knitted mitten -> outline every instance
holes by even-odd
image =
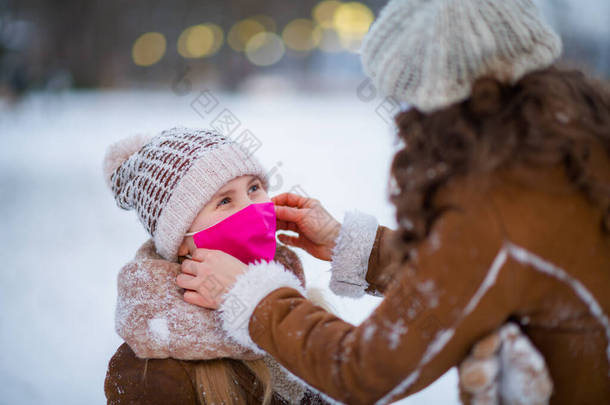
[[[516,325],[509,323],[476,344],[468,358],[459,365],[460,393],[463,404],[484,405],[539,405],[548,404],[553,389],[553,385],[543,357]]]

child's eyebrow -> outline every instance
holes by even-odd
[[[229,195],[235,194],[236,192],[235,188],[231,187],[223,190],[218,191],[213,198],[218,198],[223,197]],[[247,184],[248,184],[248,186],[255,182],[261,181],[258,177],[254,176]]]
[[[229,189],[219,191],[215,196],[214,198],[217,199],[217,198],[226,197],[224,196],[235,194],[235,189],[233,188],[227,188]]]

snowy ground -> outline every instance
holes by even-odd
[[[101,163],[105,147],[111,142],[137,131],[155,131],[175,125],[208,126],[221,109],[228,108],[241,122],[240,130],[248,128],[263,144],[256,153],[267,167],[274,170],[271,182],[275,194],[298,187],[303,192],[320,199],[332,214],[341,219],[346,210],[356,209],[376,215],[382,224],[393,226],[393,211],[385,196],[389,165],[394,146],[391,128],[376,111],[383,100],[361,101],[355,91],[342,94],[301,95],[293,94],[243,95],[239,97],[215,92],[219,104],[213,113],[201,116],[190,106],[199,93],[177,96],[170,92],[97,92],[32,95],[15,108],[0,107],[0,257],[4,266],[0,278],[0,404],[104,404],[103,384],[107,363],[121,341],[114,331],[115,280],[120,266],[130,259],[146,237],[133,212],[123,212],[117,208],[101,177]],[[411,404],[457,404],[456,373],[452,371],[430,388],[402,403]],[[333,304],[346,320],[358,323],[373,309],[377,301],[371,297],[356,301],[331,298]],[[328,264],[301,254],[310,284],[326,288],[329,277]]]

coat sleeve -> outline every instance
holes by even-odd
[[[282,276],[282,270],[273,266],[254,268],[240,277],[228,296],[238,296],[243,307],[240,314],[248,320],[244,323],[234,322],[235,317],[225,316],[225,329],[244,344],[257,346],[273,356],[290,371],[318,390],[342,402],[353,404],[388,403],[421,390],[463,360],[474,343],[504,323],[517,304],[514,291],[518,291],[510,271],[502,270],[507,266],[519,267],[516,263],[509,262],[504,251],[503,232],[494,209],[482,201],[471,201],[472,210],[452,210],[445,213],[434,225],[431,235],[417,247],[412,264],[405,265],[399,278],[392,284],[378,308],[358,327],[343,321],[306,300],[296,281]],[[247,289],[258,291],[248,297]],[[220,310],[229,309],[226,300]]]
[[[122,344],[110,361],[104,385],[104,389],[108,405],[179,405],[198,404],[196,393],[193,387],[190,376],[182,365],[180,361],[172,359],[156,360],[149,360],[139,359],[127,344]]]
[[[392,282],[400,272],[400,267],[392,265],[393,250],[392,245],[395,232],[390,229],[383,226],[379,226],[376,232],[375,240],[371,252],[368,262],[368,267],[365,278],[367,287],[365,292],[372,295],[381,296],[385,294]]]
[[[361,297],[366,293],[373,295],[383,295],[394,276],[393,268],[389,266],[391,255],[391,243],[393,231],[383,226],[379,226],[375,217],[355,211],[346,213],[332,256],[331,265],[331,278],[329,287],[337,295],[355,298]]]

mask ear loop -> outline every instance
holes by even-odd
[[[186,237],[190,237],[194,236],[194,235],[199,232],[190,232],[192,233],[187,233],[183,235]],[[192,260],[192,256],[189,254],[187,254],[183,257],[187,257],[185,258]]]

